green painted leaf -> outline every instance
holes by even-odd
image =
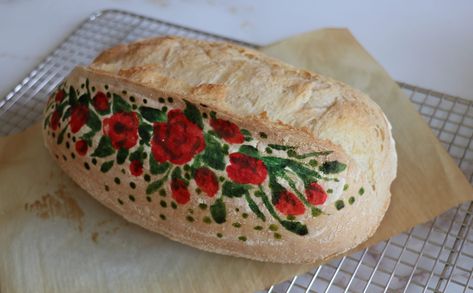
[[[276,205],[279,201],[280,194],[285,190],[285,188],[277,182],[277,181],[275,177],[276,176],[270,175],[269,182],[269,187],[271,191],[271,201],[273,205]]]
[[[94,131],[98,131],[100,130],[102,126],[101,121],[97,114],[94,111],[90,110],[89,109],[89,113],[87,122],[87,126],[88,126]]]
[[[151,174],[155,175],[157,174],[161,174],[167,171],[167,170],[170,166],[170,164],[168,162],[162,163],[157,162],[154,158],[153,154],[151,154],[149,159],[150,169]]]
[[[93,157],[99,157],[101,158],[106,157],[113,154],[115,151],[112,146],[110,138],[107,136],[102,136],[97,147],[91,155]]]
[[[152,134],[153,130],[153,126],[145,123],[141,123],[143,124],[140,124],[138,131],[140,137],[148,146],[151,139]]]
[[[197,107],[193,104],[188,102],[189,101],[185,101],[186,105],[186,110],[185,108],[184,113],[188,119],[197,125],[202,129],[203,129],[203,122],[201,114]]]
[[[335,160],[336,161],[328,161],[323,163],[319,168],[320,171],[326,174],[336,174],[341,172],[345,170],[347,166],[347,165]]]
[[[81,104],[88,105],[90,101],[90,97],[89,94],[85,93],[83,94],[79,97],[78,103],[79,102]]]
[[[222,193],[223,195],[231,198],[234,197],[240,197],[247,193],[251,186],[247,185],[239,184],[229,181],[227,181],[223,184],[222,189]]]
[[[256,203],[251,197],[249,193],[245,193],[245,198],[248,204],[248,205],[255,215],[263,221],[267,220],[266,219],[265,215],[263,214]]]
[[[131,105],[127,102],[120,96],[116,94],[113,94],[112,109],[114,113],[121,112],[130,112],[131,110]]]
[[[251,157],[258,158],[260,157],[260,155],[257,149],[254,147],[250,145],[243,145],[239,147],[239,152],[247,155]]]
[[[123,164],[128,156],[129,152],[127,149],[121,148],[120,148],[117,153],[117,159],[116,157],[117,163],[118,164]]]
[[[77,102],[77,97],[76,92],[74,88],[75,87],[70,86],[69,89],[69,104],[72,106],[76,105],[78,101]]]
[[[146,190],[146,194],[148,195],[153,193],[157,191],[163,184],[165,180],[164,179],[166,178],[162,178],[149,184]]]
[[[171,178],[174,179],[182,179],[182,172],[180,168],[179,167],[175,167],[172,172],[171,174]]]
[[[160,110],[148,107],[141,106],[140,108],[139,106],[139,111],[144,119],[145,119],[150,122],[162,122],[166,121],[166,114],[161,111]]]
[[[57,138],[57,144],[61,144],[63,142],[64,138],[65,131],[67,130],[67,127],[64,127],[64,128],[59,134]]]
[[[245,129],[240,129],[240,131],[244,136],[248,136],[251,137],[251,132],[249,130]]]
[[[139,160],[141,161],[143,157],[142,158],[144,150],[142,145],[138,149],[130,154],[129,159],[131,161]]]
[[[219,141],[209,134],[205,134],[206,147],[202,155],[202,161],[207,165],[217,170],[224,170],[225,166],[224,158],[225,154],[222,146]]]
[[[217,224],[221,224],[225,222],[226,222],[226,209],[225,204],[222,199],[223,198],[218,198],[210,207],[210,212],[213,219]]]
[[[104,173],[108,172],[112,167],[114,163],[114,161],[112,160],[110,161],[104,162],[101,166],[100,171]]]
[[[314,180],[314,178],[322,178],[320,174],[316,171],[312,169],[306,167],[300,163],[294,161],[290,161],[288,165],[289,169],[290,167],[306,185],[312,183],[310,182]]]
[[[274,144],[268,144],[269,147],[276,150],[286,150],[295,149],[295,147],[293,146],[289,146]]]
[[[286,228],[288,230],[296,234],[301,236],[309,234],[308,233],[308,231],[307,226],[299,222],[282,220],[284,221],[282,221],[280,222],[282,226]]]
[[[92,130],[82,135],[81,139],[85,141],[86,141],[87,144],[90,148],[92,145],[92,138],[95,136],[96,132]]]

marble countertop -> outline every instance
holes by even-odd
[[[163,20],[258,44],[267,44],[292,35],[324,27],[348,27],[359,40],[396,80],[402,81],[473,100],[473,17],[473,2],[465,0],[452,3],[425,0],[386,2],[364,0],[353,2],[332,1],[328,3],[319,1],[301,0],[296,6],[293,1],[247,0],[238,1],[222,0],[108,0],[104,1],[86,0],[81,1],[65,0],[0,0],[0,88],[0,96],[4,96],[85,18],[95,11],[110,8],[124,9]]]

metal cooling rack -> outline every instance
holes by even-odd
[[[272,286],[266,292],[411,292],[473,292],[473,233],[469,233],[473,225],[473,203],[466,203],[450,210],[426,224],[416,226],[409,231],[354,254],[330,262],[302,275],[296,276],[285,282]],[[116,44],[150,36],[172,34],[210,40],[226,40],[250,47],[258,46],[221,37],[122,11],[108,10],[93,14],[87,19],[17,86],[4,98],[0,100],[0,136],[14,133],[24,129],[39,119],[48,95],[77,64],[87,64],[102,50]],[[473,102],[401,83],[399,84],[457,163],[469,180],[473,183]]]

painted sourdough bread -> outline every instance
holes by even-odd
[[[396,157],[389,124],[380,109],[364,95],[338,82],[279,63],[258,53],[229,44],[195,41],[174,37],[147,40],[106,50],[87,68],[77,67],[58,88],[49,100],[45,111],[44,134],[46,145],[61,167],[83,188],[102,203],[130,221],[175,240],[209,251],[267,261],[289,263],[313,262],[350,249],[368,238],[377,228],[389,204],[389,186],[395,176]]]

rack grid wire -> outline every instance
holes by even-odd
[[[265,292],[438,292],[473,292],[473,235],[470,231],[473,225],[473,202],[467,202],[452,209],[425,224],[419,225],[406,232],[351,255],[340,258],[318,267],[307,273],[270,287]],[[95,13],[88,18],[18,85],[0,101],[0,136],[12,134],[22,130],[40,119],[43,107],[50,93],[77,64],[88,64],[100,51],[117,44],[151,36],[172,34],[207,40],[225,40],[256,49],[255,45],[226,38],[142,16],[119,10],[107,10]],[[398,84],[410,99],[469,180],[473,184],[473,102],[403,83]]]

